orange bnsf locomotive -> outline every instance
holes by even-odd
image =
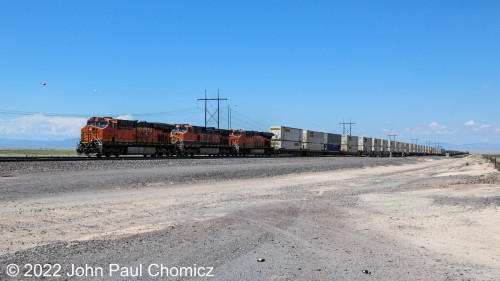
[[[116,119],[109,117],[93,117],[88,120],[87,124],[81,131],[81,139],[77,149],[78,154],[102,156],[137,155],[160,157],[164,156],[211,155],[245,155],[249,154],[260,155],[271,155],[275,151],[271,146],[272,133],[237,130],[226,130],[181,124],[175,125],[160,123],[154,123]]]
[[[140,121],[135,121],[116,119],[109,117],[93,117],[88,120],[87,124],[81,131],[81,139],[77,149],[78,154],[95,155],[98,157],[104,156],[109,157],[113,155],[117,157],[120,155],[152,155],[156,156],[173,155],[175,151],[175,148],[171,141],[170,131],[174,128],[174,125],[159,123],[151,123]]]
[[[175,145],[176,149],[178,155],[183,156],[199,154],[210,155],[228,155],[232,154],[232,149],[229,142],[230,136],[229,138],[230,131],[221,129],[209,128],[184,124],[178,124],[172,131],[172,141]]]
[[[267,155],[271,155],[275,152],[271,145],[271,139],[274,135],[273,133],[252,131],[239,130],[233,129],[230,138],[230,143],[233,148],[235,155],[245,155],[250,154]]]

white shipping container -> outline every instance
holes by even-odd
[[[385,156],[389,156],[390,154],[390,141],[385,139],[383,139],[382,142],[382,154]]]
[[[323,144],[324,142],[324,133],[322,132],[313,131],[309,130],[304,130],[303,132],[303,136],[302,140],[304,143],[308,143]]]
[[[409,153],[412,154],[413,154],[415,149],[415,145],[413,144],[409,144]]]
[[[304,130],[300,129],[282,126],[272,126],[269,131],[275,135],[271,138],[274,140],[293,141],[297,142],[301,142],[302,140],[303,133],[301,132]]]
[[[307,143],[303,142],[303,148],[307,150],[314,151],[322,151],[324,148],[324,144],[320,143]]]
[[[383,139],[382,142],[382,150],[385,151],[389,151],[390,146],[389,141],[390,140],[387,140]]]
[[[362,143],[363,145],[363,153],[366,155],[371,155],[373,150],[373,138],[366,137],[362,137],[363,141]]]
[[[383,140],[379,139],[374,138],[373,141],[373,151],[376,153],[378,153],[382,151],[382,141]]]
[[[363,141],[363,137],[358,137],[358,151],[363,151],[363,144],[364,146]]]
[[[358,152],[358,145],[359,147],[358,138],[357,136],[342,135],[341,144],[341,151],[345,153],[352,154],[357,154]]]
[[[389,142],[390,152],[395,152],[396,150],[396,142],[391,140]]]
[[[299,141],[286,141],[276,140],[272,140],[272,146],[276,149],[296,150],[300,150],[301,148],[301,142]]]
[[[402,146],[402,142],[396,142],[395,151],[396,153],[400,153],[403,152]]]

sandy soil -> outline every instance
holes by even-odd
[[[101,189],[71,188],[93,182],[92,169],[68,173],[68,178],[60,180],[62,188],[42,188],[37,194],[36,179],[57,187],[46,178],[61,177],[60,172],[22,173],[0,178],[1,191],[0,210],[2,217],[0,224],[0,280],[8,279],[3,268],[9,263],[61,263],[65,273],[71,263],[104,266],[112,262],[129,266],[156,263],[181,266],[201,265],[214,267],[215,280],[497,280],[500,275],[500,212],[500,182],[498,174],[490,165],[479,159],[400,159],[395,162],[357,158],[364,168],[318,169],[312,171],[306,163],[313,160],[317,166],[327,166],[343,159],[310,159],[304,164],[284,159],[269,164],[268,169],[282,169],[295,164],[293,172],[239,179],[235,175],[223,180],[214,179],[208,172],[206,176],[183,182],[169,178],[154,177],[130,182],[131,170],[112,169],[104,172],[118,178]],[[213,166],[201,164],[191,168],[190,173],[207,171]],[[107,276],[104,280],[121,280],[125,278]],[[241,172],[251,170],[250,166],[243,166]],[[239,173],[233,164],[232,173]],[[164,170],[154,170],[157,176]],[[118,180],[122,174],[127,181]],[[87,279],[74,277],[68,279],[81,280]],[[263,257],[266,262],[256,262]]]

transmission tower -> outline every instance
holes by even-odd
[[[392,136],[393,139],[391,140],[395,142],[396,136],[399,136],[394,133],[391,134],[387,135],[389,138],[390,141]]]
[[[352,130],[352,125],[357,123],[352,123],[350,119],[349,122],[345,122],[344,118],[343,121],[344,122],[338,123],[343,125],[343,135],[349,135],[350,137]],[[346,125],[350,125],[349,126],[348,130],[346,129]]]
[[[214,115],[217,114],[217,121],[216,119],[217,125],[217,129],[221,128],[220,127],[220,101],[223,100],[227,100],[227,98],[220,98],[219,91],[218,89],[218,94],[217,98],[207,98],[206,89],[205,92],[205,96],[206,97],[197,99],[198,101],[203,100],[205,103],[205,128],[207,127],[207,122],[213,119],[215,120],[215,119]],[[207,107],[207,102],[210,100],[217,100],[217,110],[212,113],[209,111]],[[208,120],[207,119],[207,112],[210,116]]]

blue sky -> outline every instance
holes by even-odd
[[[410,142],[412,138],[451,143],[500,143],[500,122],[498,116],[500,73],[500,2],[496,1],[23,1],[0,1],[0,134],[0,138],[59,139],[78,137],[80,124],[91,115],[109,115],[159,122],[203,124],[203,104],[195,99],[203,97],[205,88],[210,97],[215,97],[219,88],[221,96],[230,100],[221,104],[221,127],[227,127],[227,106],[232,107],[233,127],[248,129],[267,130],[270,125],[283,125],[327,132],[341,132],[339,121],[353,119],[353,134],[387,138],[386,134],[395,132],[399,139]]]

